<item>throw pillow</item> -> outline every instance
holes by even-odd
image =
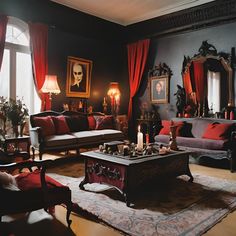
[[[42,129],[42,135],[43,137],[51,135],[54,135],[56,132],[54,124],[52,119],[51,116],[47,116],[45,117],[35,117],[33,118],[34,120],[35,127],[41,127]]]
[[[96,121],[93,115],[89,115],[88,118],[89,130],[94,130],[96,127]]]
[[[162,120],[162,124],[163,128],[161,129],[159,134],[164,135],[168,135],[170,134],[170,130],[171,122],[170,120]],[[184,124],[184,122],[180,121],[178,122],[173,122],[174,125],[177,126],[176,132],[176,136],[182,136]]]
[[[40,171],[36,170],[33,172],[24,172],[20,174],[16,177],[16,181],[20,190],[24,191],[37,188],[41,188],[41,184]],[[48,188],[57,187],[66,187],[52,178],[46,175],[45,174],[45,178]]]
[[[202,136],[202,138],[217,140],[223,140],[228,138],[229,137],[230,129],[231,129],[233,124],[227,123],[211,123],[210,125],[209,123],[205,130]]]
[[[60,115],[61,116],[52,116],[52,117],[54,124],[56,132],[56,134],[65,134],[70,132],[70,130],[67,124],[66,120],[64,116]]]
[[[114,120],[112,115],[109,116],[101,117],[99,117],[96,121],[96,128],[97,130],[106,129],[114,129]]]
[[[68,125],[71,132],[75,132],[84,131],[88,130],[89,124],[88,125],[88,120],[86,115],[74,115],[70,116],[66,116],[66,120]]]

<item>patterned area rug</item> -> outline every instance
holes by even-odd
[[[180,177],[171,181],[155,184],[147,189],[138,192],[135,196],[134,207],[128,208],[124,202],[122,196],[115,190],[108,189],[106,185],[90,184],[84,185],[91,191],[83,191],[78,188],[79,184],[82,178],[76,178],[68,177],[56,174],[48,174],[52,177],[64,184],[69,186],[72,191],[72,201],[84,210],[92,214],[108,224],[128,235],[139,236],[157,236],[161,235],[166,236],[189,235],[201,235],[213,226],[228,214],[236,208],[236,182],[195,174],[193,183],[187,182],[188,178]],[[97,192],[91,192],[92,190]]]

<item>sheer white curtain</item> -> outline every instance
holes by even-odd
[[[208,104],[210,110],[211,108],[213,113],[221,111],[220,110],[220,72],[216,72],[208,71],[207,75],[208,91]]]
[[[14,99],[18,98],[23,99],[28,109],[30,114],[36,113],[40,111],[41,102],[35,89],[33,80],[32,67],[32,63],[30,54],[29,41],[28,25],[24,22],[18,19],[13,17],[9,17],[8,26],[7,24],[6,40],[2,66],[0,73],[0,95],[8,98],[10,97]]]

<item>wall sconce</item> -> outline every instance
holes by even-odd
[[[47,75],[46,74],[44,83],[41,89],[42,92],[45,93],[49,93],[49,99],[52,100],[52,99],[51,95],[54,94],[59,94],[61,92],[57,82],[57,76],[55,75]]]
[[[111,99],[111,110],[113,115],[116,116],[118,115],[120,103],[120,98],[121,92],[120,94],[119,86],[118,82],[110,82],[109,89],[107,93],[108,97],[109,95]]]

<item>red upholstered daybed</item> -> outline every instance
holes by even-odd
[[[230,160],[232,172],[236,168],[235,159],[236,148],[234,136],[232,132],[236,131],[236,121],[232,120],[219,119],[207,118],[201,118],[197,117],[195,118],[173,118],[174,123],[177,127],[177,137],[176,139],[178,146],[184,149],[192,151],[195,158],[198,159],[204,156],[210,157],[216,159],[221,159],[226,158]],[[169,131],[170,121],[165,121],[165,119],[162,123],[163,127],[160,131],[158,135],[155,136],[155,142],[165,145],[169,143]]]

